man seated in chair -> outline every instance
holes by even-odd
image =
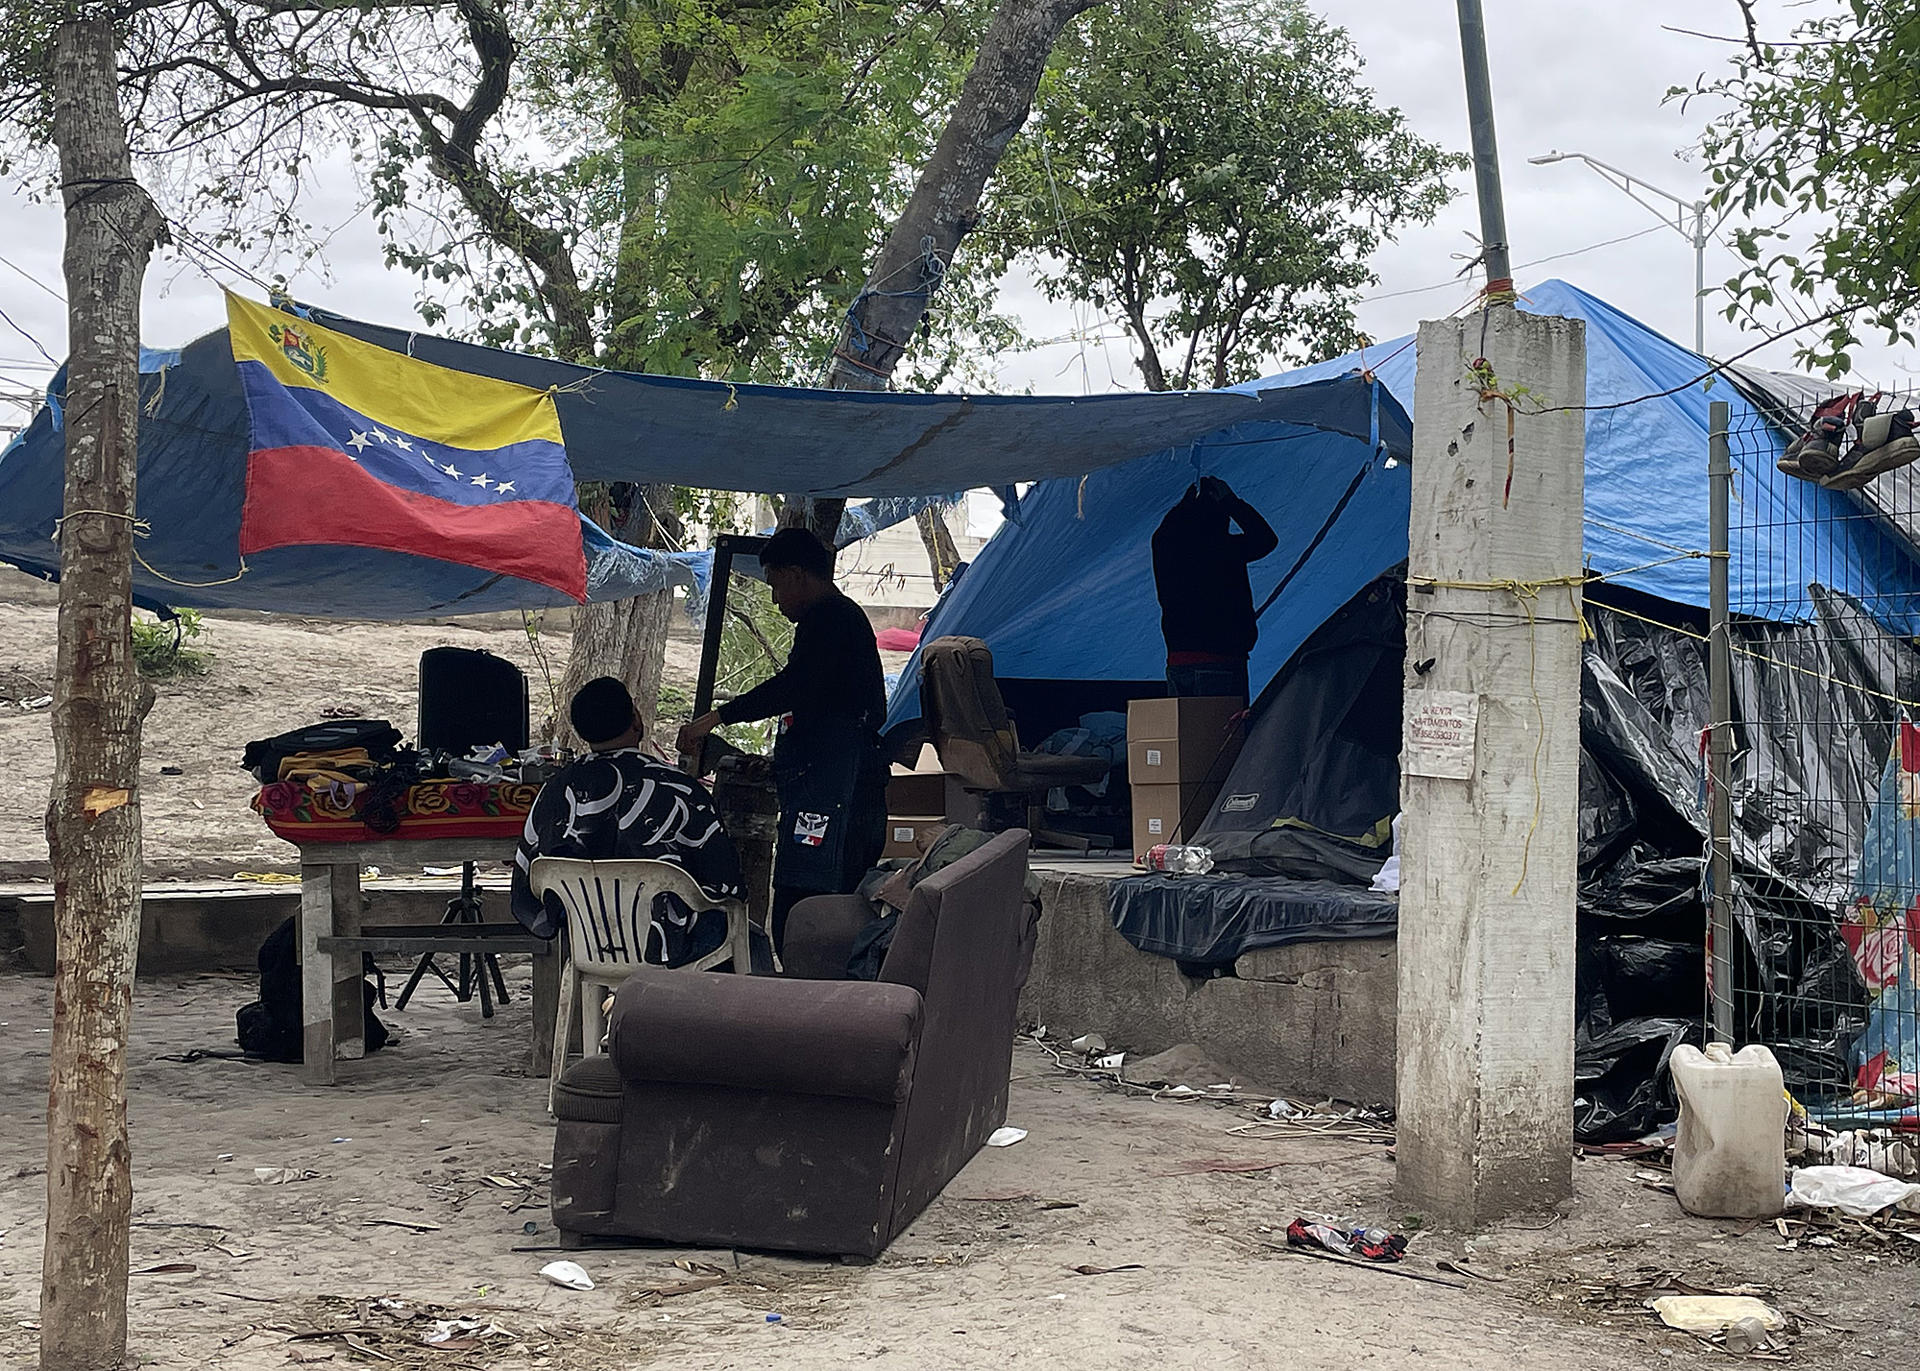
[[[641,750],[645,732],[627,686],[615,678],[602,677],[586,683],[570,702],[570,721],[590,752],[544,783],[527,820],[513,866],[511,911],[534,935],[552,939],[565,924],[565,912],[551,893],[544,901],[530,890],[530,869],[535,858],[547,856],[589,859],[654,859],[680,865],[714,900],[744,898],[745,887],[737,851],[721,824],[709,794],[699,782]],[[700,910],[677,910],[664,921],[656,919],[659,947],[650,938],[646,959],[674,966],[713,950],[724,937],[724,920]]]

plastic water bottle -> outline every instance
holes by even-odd
[[[1172,874],[1205,874],[1211,871],[1214,864],[1210,849],[1202,846],[1160,844],[1150,849],[1146,856],[1145,865],[1147,869]]]
[[[1785,1127],[1788,1109],[1781,1068],[1767,1047],[1752,1044],[1735,1054],[1728,1044],[1715,1042],[1702,1051],[1685,1044],[1674,1051],[1670,1066],[1681,1105],[1672,1164],[1676,1197],[1687,1212],[1704,1217],[1757,1218],[1778,1216],[1785,1204]]]

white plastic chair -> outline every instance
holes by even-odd
[[[531,891],[542,899],[550,892],[558,898],[567,913],[569,957],[561,972],[550,1079],[549,1110],[565,1067],[574,1005],[577,999],[584,1057],[598,1055],[604,1030],[602,994],[619,986],[643,960],[657,894],[675,893],[695,912],[719,907],[727,917],[728,937],[720,948],[680,969],[702,972],[730,959],[735,973],[750,972],[747,906],[740,899],[714,899],[682,868],[669,862],[643,859],[600,860],[542,857],[534,859],[529,874]]]

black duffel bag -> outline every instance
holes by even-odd
[[[313,724],[268,739],[251,741],[246,748],[240,765],[264,785],[277,781],[283,759],[297,754],[363,748],[374,762],[390,760],[402,741],[402,735],[387,720],[343,719]]]

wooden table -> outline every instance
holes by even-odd
[[[362,951],[415,955],[426,952],[529,952],[533,954],[533,1067],[539,1071],[549,1059],[558,1001],[559,971],[554,942],[532,937],[481,933],[486,926],[448,924],[424,934],[409,928],[407,936],[386,938],[363,936],[360,872],[366,866],[459,865],[466,862],[511,861],[518,845],[513,838],[474,838],[302,844],[299,940],[302,970],[305,1079],[314,1084],[334,1084],[337,1061],[363,1058],[365,999]],[[337,949],[342,939],[356,940],[350,951]]]

